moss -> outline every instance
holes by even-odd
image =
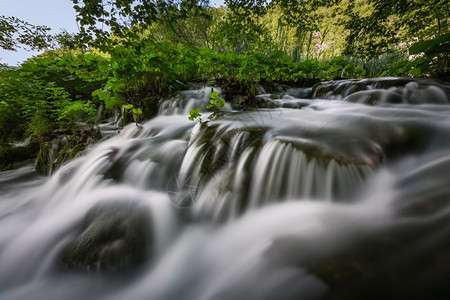
[[[41,144],[40,142],[40,147],[39,152],[37,156],[36,165],[35,164],[36,171],[40,172],[42,174],[46,175],[48,174],[50,170],[49,155],[51,147],[51,143],[49,142],[42,142]]]
[[[83,146],[83,144],[77,144],[76,146],[71,149],[70,153],[69,158],[72,159],[82,150]]]
[[[85,150],[89,146],[100,139],[100,135],[97,131],[91,130],[93,131],[87,131],[79,132],[75,134],[69,138],[67,144],[60,150],[58,154],[58,158],[54,166],[56,168],[61,166],[65,162],[69,160],[74,158]]]
[[[29,159],[35,158],[39,148],[37,142],[32,142],[29,146],[25,147],[0,147],[0,170],[8,170],[14,168],[16,164]]]
[[[52,149],[52,143],[49,139],[62,139],[61,134],[58,135],[58,132],[55,132],[51,135],[44,141],[40,143],[39,152],[37,156],[36,166],[36,170],[42,174],[47,175],[49,174],[51,169],[60,167],[63,163],[68,161],[74,158],[85,150],[89,146],[100,139],[100,133],[96,131],[92,130],[93,131],[85,131],[79,132],[69,137],[67,142],[65,146],[58,151],[57,158],[55,162],[49,162],[51,147]]]

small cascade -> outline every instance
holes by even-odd
[[[32,139],[32,137],[30,136],[25,139],[25,140],[13,143],[11,143],[11,146],[16,147],[28,147]]]
[[[112,115],[103,122],[98,125],[100,132],[102,137],[109,137],[119,132],[123,124],[122,125],[123,116],[123,112],[124,111],[120,112],[115,108],[110,111]],[[101,117],[104,110],[102,105],[98,110],[97,117]]]
[[[192,90],[188,90],[179,92],[172,98],[165,100],[160,104],[159,109],[158,115],[172,115],[176,114],[181,115],[189,115],[189,112],[193,109],[201,108],[205,109],[207,104],[209,104],[210,100],[210,93],[214,91],[221,93],[221,89],[214,87],[203,87],[200,89]],[[223,110],[230,110],[231,106],[228,103]]]
[[[329,81],[318,85],[314,91],[313,98],[320,99],[341,100],[366,104],[394,104],[398,103],[409,104],[427,104],[431,103],[442,104],[448,104],[450,97],[450,84],[438,82],[428,79],[386,78],[385,78],[378,79],[346,80]]]
[[[47,151],[43,151],[44,155],[47,153],[48,157],[42,160],[45,165],[42,169],[46,172],[47,175],[52,174],[55,165],[58,159],[58,154],[61,149],[68,143],[67,137],[63,136],[62,136],[54,138],[51,142],[49,142],[43,146],[49,148],[43,150],[49,150]]]
[[[75,196],[82,191],[91,189],[93,184],[123,183],[127,183],[145,190],[157,190],[161,191],[166,189],[168,180],[177,173],[188,144],[189,130],[194,124],[186,120],[185,116],[172,116],[168,117],[159,117],[139,127],[132,124],[124,127],[120,135],[105,141],[92,151],[96,154],[80,158],[78,166],[69,164],[63,167],[61,171],[54,175],[48,183],[55,187],[63,182],[70,187],[62,192],[67,196]]]
[[[283,99],[310,99],[312,96],[312,88],[308,87],[304,87],[302,88],[290,88],[280,94],[280,98]]]
[[[249,210],[253,210],[265,205],[293,199],[317,199],[327,201],[351,201],[354,193],[365,179],[373,170],[369,165],[343,164],[333,159],[321,159],[307,156],[303,151],[291,143],[274,140],[264,141],[264,128],[250,127],[239,129],[232,129],[218,126],[216,132],[214,127],[196,131],[185,157],[180,172],[185,175],[182,179],[184,185],[195,191],[187,201],[195,207],[196,214],[219,220],[234,218]]]
[[[308,158],[302,150],[297,149],[291,144],[286,144],[275,140],[264,145],[254,165],[252,174],[254,174],[250,186],[251,194],[249,200],[250,207],[259,207],[264,203],[269,203],[275,199],[318,199],[328,201],[351,201],[355,189],[359,187],[364,180],[372,171],[369,166],[341,165],[333,159],[326,162],[316,158]]]
[[[255,97],[261,102],[263,102],[262,106],[269,108],[291,108],[300,109],[300,108],[308,105],[312,96],[312,88],[289,88],[277,94],[260,94]]]
[[[266,94],[266,92],[263,86],[258,84],[257,86],[256,84],[256,89],[257,95]]]

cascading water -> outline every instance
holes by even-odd
[[[205,123],[189,122],[187,116],[190,109],[208,104],[210,87],[183,92],[161,104],[158,116],[140,126],[132,124],[94,147],[85,155],[66,164],[49,178],[38,176],[29,165],[0,174],[0,299],[394,299],[450,299],[450,289],[447,282],[450,272],[450,190],[449,186],[450,113],[448,85],[429,81],[383,79],[324,83],[315,89],[314,99],[302,99],[312,95],[311,89],[292,89],[277,95],[259,95],[273,108],[248,111],[227,111],[220,117]]]

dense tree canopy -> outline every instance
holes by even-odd
[[[124,0],[120,1],[106,0],[72,0],[78,13],[77,19],[81,26],[81,40],[92,45],[100,46],[137,33],[141,34],[150,28],[154,37],[163,31],[165,36],[188,45],[207,46],[217,51],[249,51],[264,52],[276,50],[282,50],[295,56],[303,57],[335,55],[340,52],[363,58],[374,58],[381,54],[408,48],[415,41],[429,39],[449,32],[449,2],[444,0],[312,0],[304,1],[282,0],[225,0],[226,9],[209,7],[209,1],[183,0],[165,0],[143,1]],[[110,39],[111,34],[117,38]]]
[[[347,42],[345,52],[349,54],[373,57],[386,52],[396,46],[400,47],[409,45],[414,41],[432,38],[450,31],[450,5],[448,1],[444,0],[366,0],[371,10],[367,13],[358,10],[358,3],[362,1],[350,0],[344,13],[350,18],[345,23],[345,28],[349,30],[346,40]]]
[[[175,27],[177,22],[188,17],[204,13],[205,8],[209,2],[208,0],[153,0],[149,1],[145,0],[72,0],[74,7],[78,14],[77,19],[81,26],[81,31],[79,36],[84,43],[93,44],[93,39],[97,39],[96,47],[116,40],[108,38],[112,35],[121,38],[135,34],[140,33],[156,23],[164,24],[176,31]]]

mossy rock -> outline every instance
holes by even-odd
[[[150,214],[148,209],[135,203],[123,201],[124,202],[100,203],[89,210],[84,220],[77,237],[65,247],[62,253],[62,261],[67,267],[76,269],[87,270],[92,267],[105,271],[113,271],[126,269],[140,264],[144,262],[150,257],[151,251],[152,225]]]
[[[84,130],[76,133],[68,138],[67,142],[63,142],[66,138],[66,132],[63,133],[58,131],[55,131],[48,135],[40,144],[35,169],[43,175],[49,175],[51,171],[59,167],[64,163],[78,156],[91,145],[100,139],[101,137],[100,133],[95,130]],[[52,146],[55,142],[56,141],[57,155],[55,160],[50,158],[52,153],[55,149],[52,150]]]
[[[240,156],[241,152],[250,147],[255,148],[260,148],[263,143],[263,137],[267,129],[263,127],[252,126],[236,129],[220,128],[219,123],[210,122],[202,124],[201,131],[191,140],[191,144],[194,144],[198,146],[205,145],[198,158],[201,163],[200,173],[209,176],[221,169],[229,163],[231,158],[230,155],[238,157]],[[248,135],[241,143],[236,149],[232,143],[234,138],[241,133],[245,133]]]
[[[9,170],[15,167],[19,163],[29,159],[35,158],[37,153],[38,153],[39,147],[37,142],[32,142],[26,147],[0,147],[0,170]]]
[[[78,156],[91,145],[100,139],[101,137],[99,132],[94,130],[89,131],[85,131],[77,133],[69,138],[67,144],[59,151],[57,160],[54,164],[55,169],[56,168],[60,167],[63,163],[68,161]]]
[[[51,147],[51,142],[41,142],[40,145],[39,151],[37,157],[35,168],[39,173],[47,175],[50,171],[50,164],[49,159],[50,155],[49,155]]]

